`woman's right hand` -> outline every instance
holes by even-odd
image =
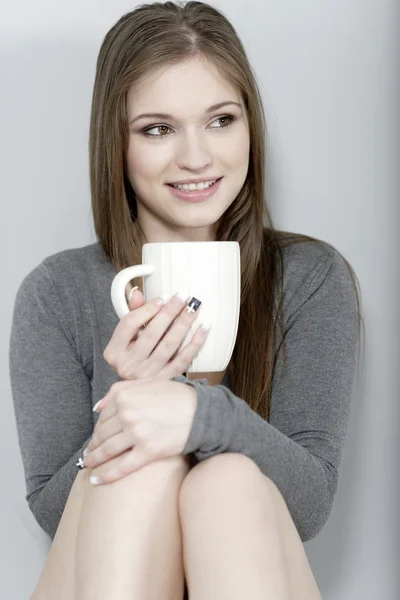
[[[155,299],[145,303],[143,293],[137,289],[132,293],[129,303],[130,312],[121,318],[103,354],[105,360],[118,374],[124,380],[134,380],[148,377],[159,378],[169,380],[186,372],[203,345],[207,337],[207,331],[203,331],[200,326],[195,332],[191,339],[180,352],[180,347],[197,316],[198,312],[188,313],[186,309],[188,298],[179,304],[178,297],[174,296],[163,306],[157,305]]]

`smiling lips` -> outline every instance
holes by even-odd
[[[222,178],[216,180],[213,184],[206,186],[203,183],[197,187],[197,184],[193,184],[177,187],[171,184],[167,184],[168,188],[174,196],[180,199],[190,202],[199,202],[207,199],[213,195],[217,192],[221,184]]]
[[[174,188],[183,190],[188,191],[201,190],[206,189],[210,187],[216,183],[217,179],[214,180],[204,181],[198,183],[176,184],[169,184]]]
[[[182,185],[189,184],[187,185],[194,184],[203,183],[214,182],[221,178],[221,177],[210,176],[208,179],[196,178],[189,180],[174,182],[169,182],[168,185],[174,185],[172,186]]]

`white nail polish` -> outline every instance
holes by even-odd
[[[101,481],[99,476],[93,476],[93,474],[90,478],[90,483],[94,486],[98,485],[100,482]]]
[[[162,294],[161,297],[163,298],[164,302],[165,303],[166,303],[172,298],[172,294],[170,294],[164,293],[166,294]]]
[[[209,331],[211,328],[211,324],[209,322],[205,322],[200,325],[200,329],[202,329],[204,331]]]
[[[181,302],[185,302],[189,299],[190,295],[184,292],[178,292],[176,295],[183,301]]]
[[[97,409],[100,404],[101,400],[99,400],[94,406],[92,410],[93,412],[97,412]]]
[[[134,286],[136,287],[133,287],[128,296],[128,301],[130,302],[132,294],[134,291],[139,289],[138,286]]]

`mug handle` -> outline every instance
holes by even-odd
[[[111,298],[113,306],[117,314],[120,319],[131,311],[130,310],[125,295],[126,285],[133,279],[139,277],[148,276],[154,272],[154,266],[149,264],[141,264],[137,265],[131,266],[121,270],[113,279],[111,287]]]

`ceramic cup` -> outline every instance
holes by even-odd
[[[121,318],[129,312],[126,296],[126,286],[133,279],[143,277],[143,287],[145,303],[161,295],[167,301],[178,292],[184,293],[188,301],[193,297],[201,301],[198,318],[189,331],[181,347],[187,344],[200,323],[206,323],[211,326],[206,340],[187,372],[220,372],[226,369],[232,355],[237,335],[240,309],[240,250],[239,243],[234,241],[212,241],[210,242],[167,242],[145,243],[142,248],[142,264],[128,267],[120,271],[114,278],[111,288],[111,299],[117,315]]]

